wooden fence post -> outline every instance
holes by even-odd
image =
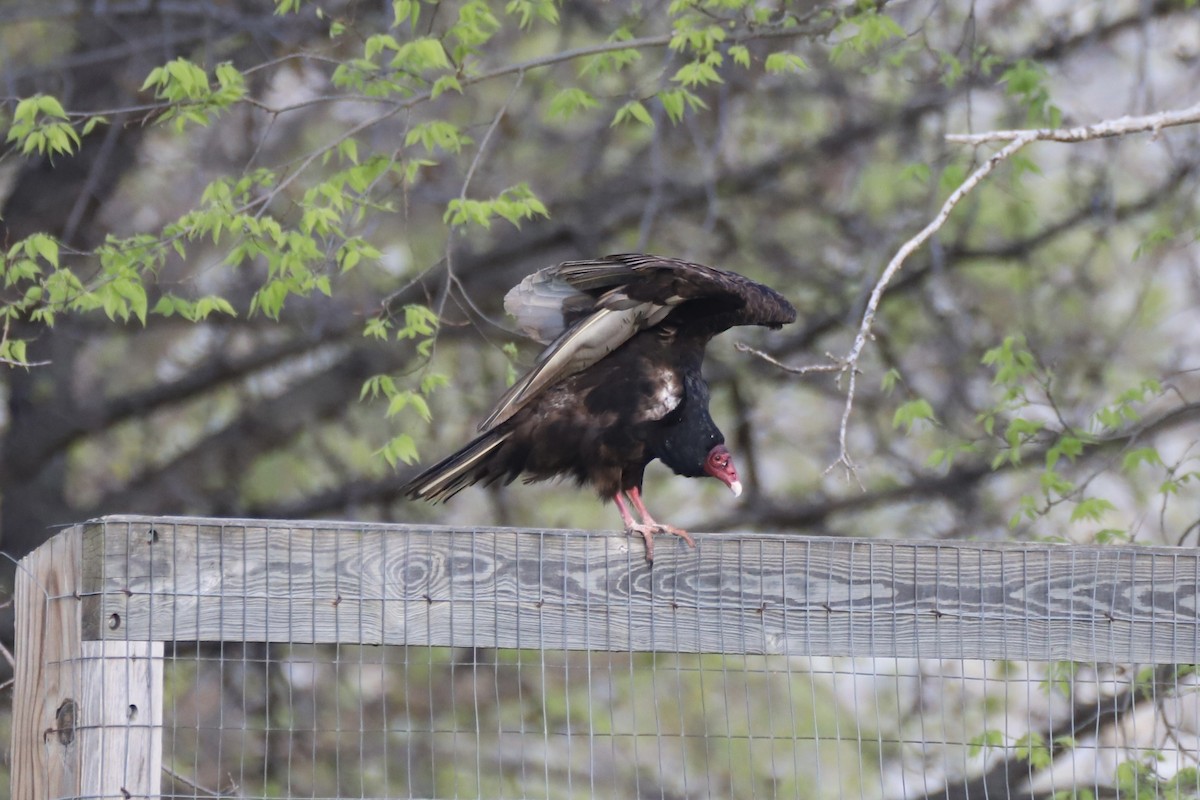
[[[16,639],[11,770],[13,800],[42,800],[74,796],[125,798],[156,797],[161,791],[162,643],[82,640],[81,553],[82,528],[76,527],[61,532],[20,562],[15,585]]]
[[[69,529],[51,539],[20,562],[15,579],[15,642],[14,710],[12,740],[12,795],[15,800],[36,800],[77,795],[79,791],[79,750],[76,729],[79,719],[81,653],[81,604],[78,591],[81,534],[78,529]]]

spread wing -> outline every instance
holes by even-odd
[[[483,432],[503,423],[547,387],[594,364],[640,332],[665,322],[706,339],[736,325],[764,325],[777,327],[795,320],[795,310],[786,299],[770,288],[731,272],[671,258],[636,254],[618,254],[596,260],[570,261],[541,270],[527,277],[505,296],[505,306],[525,333],[537,341],[549,344],[532,369],[509,389],[479,427]]]

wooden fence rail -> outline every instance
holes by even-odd
[[[162,643],[176,641],[339,643],[874,657],[964,658],[1134,663],[1200,663],[1200,552],[1183,548],[861,540],[762,534],[696,535],[696,549],[664,538],[652,568],[644,559],[641,543],[618,533],[563,530],[455,529],[415,525],[115,516],[80,524],[61,533],[22,562],[17,585],[17,653],[13,745],[14,798],[82,795],[155,796],[162,727]],[[95,733],[118,723],[126,733],[98,747]]]

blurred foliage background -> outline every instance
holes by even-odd
[[[6,145],[0,161],[0,359],[0,550],[17,559],[64,524],[111,512],[616,528],[616,512],[566,484],[467,491],[443,508],[408,504],[397,491],[414,468],[461,445],[493,400],[535,354],[506,321],[499,300],[524,274],[560,260],[635,250],[678,256],[738,271],[780,289],[801,311],[798,323],[776,334],[740,329],[713,343],[707,366],[715,409],[748,487],[736,502],[715,482],[684,481],[652,466],[646,491],[656,516],[699,531],[766,530],[829,535],[1194,543],[1198,527],[1195,448],[1199,439],[1197,197],[1200,138],[1193,127],[1073,144],[1034,143],[1002,166],[956,208],[945,227],[909,260],[885,296],[864,357],[847,440],[857,473],[835,466],[846,376],[790,373],[738,348],[742,342],[792,366],[826,364],[846,354],[881,268],[996,147],[947,143],[946,133],[1074,125],[1195,104],[1200,20],[1187,0],[908,2],[485,2],[221,1],[116,3],[10,0],[0,4],[0,72]]]

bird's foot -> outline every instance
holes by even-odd
[[[644,524],[634,523],[626,526],[627,533],[642,535],[646,545],[646,560],[653,563],[653,535],[658,534],[667,534],[677,536],[685,540],[690,547],[695,547],[695,542],[686,530],[670,525],[658,523],[650,523]]]

